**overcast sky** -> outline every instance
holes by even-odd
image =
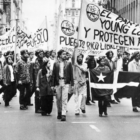
[[[54,16],[55,7],[54,2],[55,4],[55,0],[23,0],[23,18],[25,19],[27,27],[29,30],[29,31],[33,32],[38,28],[45,18],[45,16],[47,16],[48,22],[49,23],[53,20]]]

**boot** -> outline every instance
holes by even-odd
[[[35,113],[41,113],[40,105],[40,101],[39,97],[35,97]]]
[[[66,117],[67,116],[63,115],[62,114],[61,121],[66,121]]]
[[[60,111],[59,113],[58,111],[58,114],[57,119],[61,119],[61,115],[62,116]]]
[[[102,117],[103,112],[101,107],[99,107],[99,116]]]
[[[9,102],[7,101],[5,101],[5,107],[8,107],[9,106]]]

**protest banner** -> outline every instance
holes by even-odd
[[[32,40],[31,40],[26,44],[28,49],[33,49],[34,51],[38,49],[49,50],[48,42],[49,38],[49,35],[47,25],[47,20],[45,19],[41,25],[36,31],[34,34],[33,36],[32,34]]]
[[[78,38],[84,42],[84,44],[83,46],[79,46],[86,50],[91,51],[95,54],[100,54],[101,52],[105,52],[104,53],[109,50],[113,50],[117,49],[117,46],[126,47],[134,47],[136,48],[140,46],[140,28],[139,24],[136,24],[113,13],[112,12],[105,9],[100,6],[97,5],[89,0],[83,0],[82,4],[81,13],[80,23],[79,36]]]
[[[0,36],[0,51],[4,52],[3,53],[10,50],[13,51],[14,51],[15,45],[15,36],[16,38],[15,33],[15,28],[14,27],[10,29],[12,30],[10,30],[4,34],[5,35]]]
[[[74,48],[79,48],[78,51],[79,52],[85,54],[86,52],[87,51],[81,48],[84,46],[84,41],[80,40],[78,42],[77,38],[78,32],[78,27],[77,27],[64,17],[62,19],[62,16],[59,20],[59,24],[58,39],[57,47],[56,51],[60,51],[58,50],[62,49],[68,52],[72,55],[74,51]]]

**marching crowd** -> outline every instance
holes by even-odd
[[[108,51],[105,56],[100,57],[96,60],[93,55],[88,55],[84,61],[84,54],[79,54],[76,59],[77,62],[73,67],[72,62],[72,56],[67,52],[63,50],[59,50],[57,54],[54,50],[50,51],[44,51],[39,49],[35,52],[28,52],[28,50],[21,50],[20,57],[17,54],[16,62],[14,62],[14,52],[10,51],[4,53],[0,52],[0,83],[1,87],[0,89],[0,93],[4,93],[3,95],[3,99],[5,103],[5,107],[9,107],[9,103],[19,90],[19,105],[20,110],[27,110],[29,106],[34,106],[31,102],[31,97],[35,94],[34,98],[35,104],[35,113],[41,113],[43,116],[50,115],[52,111],[54,99],[54,96],[56,96],[56,102],[58,114],[56,118],[62,121],[66,121],[67,108],[67,104],[70,99],[72,95],[74,95],[75,107],[75,115],[80,115],[80,112],[86,113],[86,105],[92,104],[96,100],[98,100],[99,111],[99,115],[101,118],[103,114],[107,117],[107,107],[111,107],[111,104],[117,104],[121,101],[117,98],[114,98],[114,96],[111,92],[108,97],[104,96],[95,97],[93,92],[90,92],[88,69],[94,69],[100,72],[117,71],[125,71],[140,72],[140,65],[139,61],[140,57],[140,52],[135,52],[130,59],[130,54],[126,51],[124,52],[120,49],[117,50],[117,58],[113,59],[113,55],[114,55],[112,51]],[[137,102],[137,98],[132,98],[132,104],[134,113],[138,111],[139,104]],[[5,60],[1,59],[3,54]]]

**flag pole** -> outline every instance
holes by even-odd
[[[58,18],[56,22],[57,22],[55,29],[56,34],[55,32],[56,46],[55,44],[54,48],[56,51],[57,52],[58,51],[58,47],[59,43],[58,44],[59,40],[59,28],[61,27],[59,27],[61,15],[61,5],[59,5],[59,7]],[[56,18],[57,18],[57,17],[56,16]],[[56,47],[56,48],[55,49],[55,47]]]
[[[90,72],[88,68],[88,76],[89,86],[90,98],[91,99],[92,99],[91,92],[91,84],[90,86],[91,82]]]
[[[80,22],[81,24],[80,20],[81,22],[82,9],[83,0],[81,0],[81,7],[79,19],[78,28],[77,41],[78,46],[76,47],[74,47],[73,58],[73,64],[74,74],[76,74],[76,63],[77,65],[76,59],[77,55],[76,51],[79,45],[79,33],[80,29],[79,31],[81,25]],[[74,76],[75,78],[75,75]]]
[[[47,16],[45,16],[45,24],[47,29],[48,29],[47,26]],[[49,49],[49,45],[48,47],[49,43],[49,38],[48,36],[47,48],[48,51]],[[49,37],[49,34],[48,35]]]
[[[79,19],[78,26],[78,31],[77,38],[77,42],[78,46],[74,48],[74,66],[76,63],[76,56],[77,58],[76,52],[77,47],[78,49],[79,43],[79,31],[81,30],[79,30],[81,26],[80,22],[81,24],[80,20],[81,22],[82,9],[83,0],[81,0],[81,7]],[[74,69],[75,69],[75,68],[74,67]]]

